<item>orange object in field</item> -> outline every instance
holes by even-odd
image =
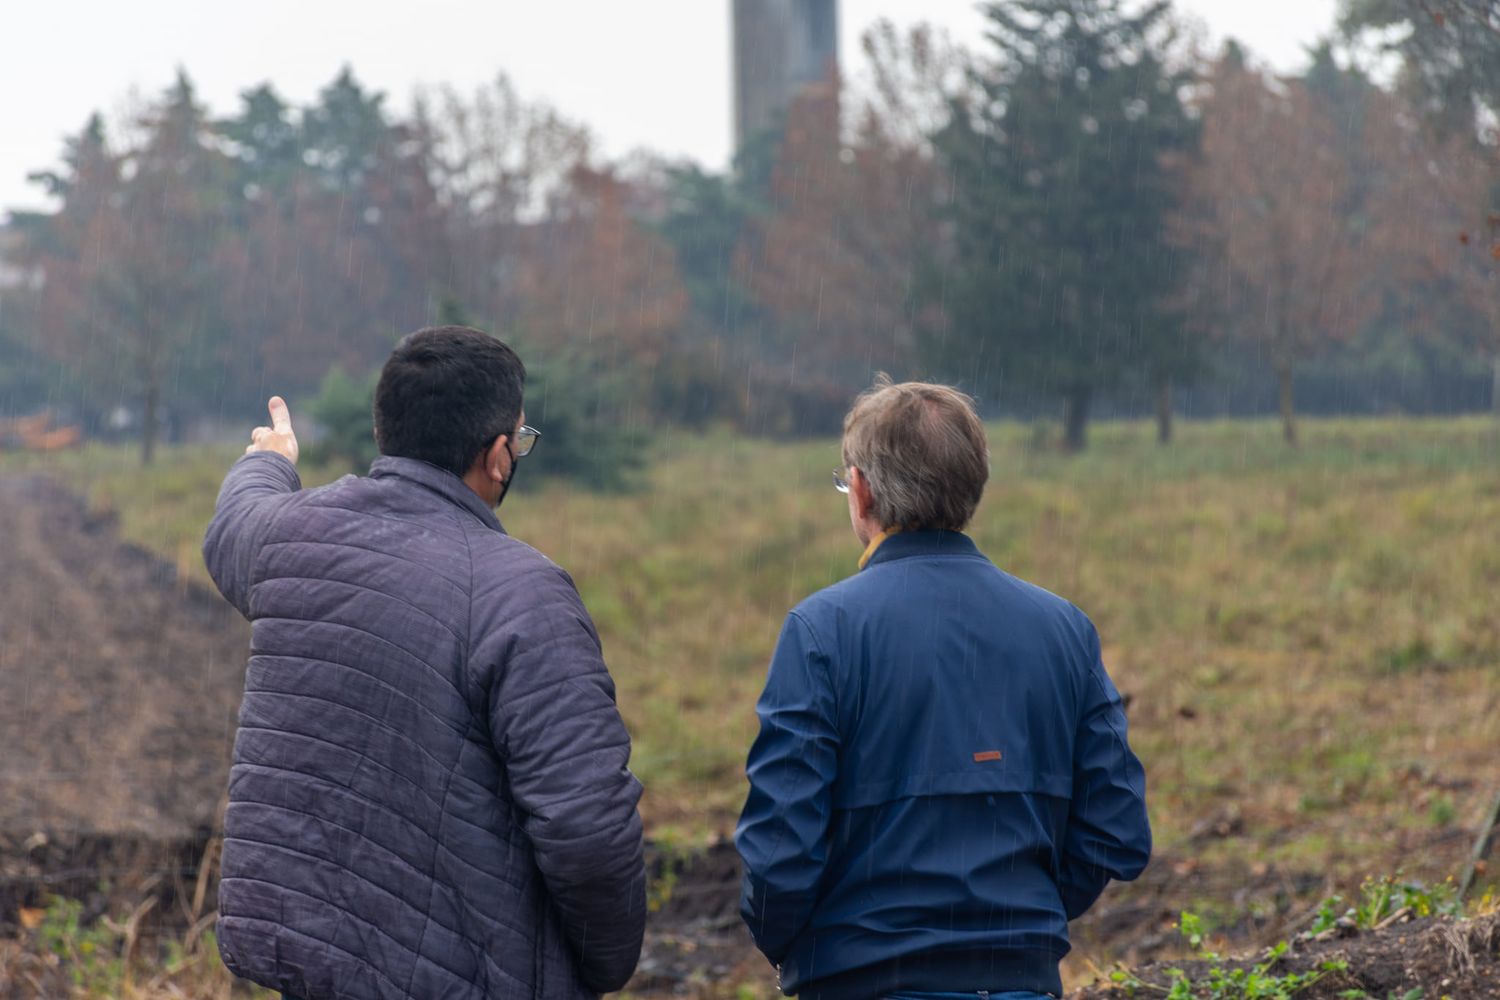
[[[45,452],[63,450],[79,446],[83,438],[80,427],[70,425],[34,433],[22,438],[22,447],[27,450]]]
[[[82,430],[76,425],[52,427],[52,413],[48,409],[26,417],[0,420],[0,450],[11,448],[27,451],[55,451],[79,446],[82,441]]]

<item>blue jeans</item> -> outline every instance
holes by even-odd
[[[993,992],[983,991],[961,992],[927,992],[904,991],[887,995],[886,1000],[1052,1000],[1048,995],[1029,991],[1015,991]]]

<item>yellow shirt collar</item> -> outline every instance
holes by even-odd
[[[858,562],[858,568],[862,571],[883,542],[891,536],[900,532],[901,528],[891,528],[882,531],[871,539]]]

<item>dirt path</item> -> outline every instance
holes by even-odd
[[[136,836],[178,840],[211,822],[225,783],[248,638],[246,624],[216,595],[178,583],[172,566],[116,538],[109,520],[92,515],[79,500],[44,478],[0,477],[0,774],[0,835]]]

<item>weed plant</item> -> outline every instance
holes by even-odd
[[[1392,920],[1447,916],[1462,917],[1465,911],[1451,878],[1431,887],[1417,881],[1406,880],[1399,875],[1367,879],[1361,884],[1358,899],[1345,909],[1343,896],[1331,896],[1322,901],[1306,934],[1310,938],[1343,926],[1355,930],[1373,930]]]
[[[1284,940],[1267,950],[1261,959],[1248,967],[1231,963],[1223,956],[1208,949],[1203,923],[1197,915],[1185,911],[1180,915],[1179,930],[1197,960],[1204,966],[1203,971],[1192,974],[1180,968],[1168,968],[1168,986],[1143,981],[1127,969],[1116,969],[1110,979],[1133,996],[1141,993],[1164,996],[1168,1000],[1286,1000],[1309,988],[1329,974],[1346,970],[1348,964],[1340,960],[1330,960],[1309,971],[1277,973],[1276,968],[1289,949],[1289,944]]]

